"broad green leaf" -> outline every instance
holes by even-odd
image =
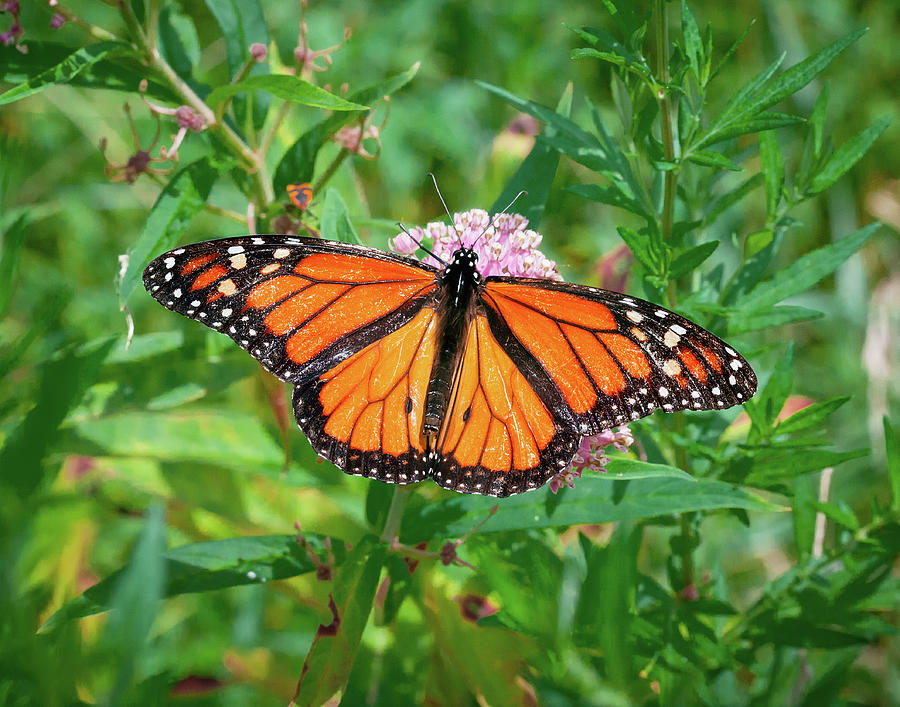
[[[56,325],[61,314],[71,300],[71,291],[64,287],[59,287],[39,300],[30,313],[29,324],[24,333],[8,344],[0,347],[0,381],[22,364],[23,358],[32,345],[39,341],[43,340],[45,335]]]
[[[654,478],[675,478],[694,482],[696,479],[686,472],[678,468],[663,464],[650,463],[624,457],[614,457],[608,461],[606,474],[600,474],[596,478],[612,481]]]
[[[670,267],[668,276],[672,279],[677,279],[691,272],[712,255],[719,245],[719,241],[709,241],[687,249],[675,258]]]
[[[120,338],[112,349],[105,363],[110,364],[127,364],[141,361],[180,349],[184,343],[184,335],[180,330],[137,335],[132,338],[129,346],[124,338]]]
[[[483,533],[565,526],[584,523],[600,523],[651,517],[691,511],[727,508],[743,508],[747,510],[772,511],[782,509],[749,492],[726,483],[708,479],[687,480],[676,478],[660,478],[617,481],[586,477],[578,480],[575,489],[565,489],[565,497],[554,496],[548,487],[504,499],[499,510],[478,532]],[[413,543],[434,538],[460,537],[486,518],[496,499],[471,495],[460,495],[420,507],[407,509],[401,528],[403,542]]]
[[[131,51],[128,46],[117,42],[98,42],[77,50],[60,63],[44,72],[16,86],[0,95],[0,106],[21,99],[39,92],[53,85],[69,82],[83,70],[107,56],[112,50],[120,50]]]
[[[43,483],[45,475],[43,460],[55,438],[59,427],[67,415],[81,400],[85,392],[97,377],[100,368],[115,340],[110,338],[87,350],[66,352],[50,360],[39,368],[40,382],[35,401],[22,422],[12,429],[0,449],[0,485],[6,489],[3,493],[16,493],[22,497],[27,497]]]
[[[222,409],[214,410],[193,409],[189,411],[162,413],[130,412],[114,414],[78,422],[72,428],[77,437],[95,445],[109,454],[130,457],[140,457],[162,461],[179,461],[221,465],[229,468],[264,473],[281,479],[285,453],[274,436],[267,431],[255,416]],[[308,483],[313,478],[294,464],[286,481],[291,484]],[[135,430],[142,430],[140,435],[135,435]]]
[[[825,190],[844,174],[865,154],[886,128],[890,122],[890,117],[885,117],[862,131],[839,147],[829,158],[821,170],[813,176],[810,189],[811,193],[818,193]]]
[[[4,231],[0,245],[0,321],[5,316],[17,277],[18,266],[24,247],[26,227],[30,221],[28,212],[24,212]]]
[[[108,699],[109,704],[120,704],[123,696],[131,685],[155,619],[165,583],[165,564],[163,558],[165,543],[164,507],[159,502],[149,507],[144,526],[129,563],[119,575],[113,587],[110,601],[111,615],[104,629],[103,649],[110,652],[117,665],[115,681]]]
[[[192,77],[193,67],[200,61],[200,46],[196,28],[193,20],[189,15],[182,13],[178,3],[168,3],[163,5],[160,11],[158,35],[160,52],[176,73],[184,79],[188,80]]]
[[[759,145],[762,168],[765,180],[767,223],[771,224],[775,222],[782,197],[782,191],[784,183],[784,163],[775,131],[763,131],[759,137]]]
[[[682,28],[684,49],[690,66],[699,82],[703,81],[701,69],[701,62],[705,62],[703,44],[700,35],[699,28],[693,15],[688,7],[686,0],[682,0],[681,9],[681,24]]]
[[[551,185],[556,174],[559,161],[559,152],[546,144],[541,136],[537,136],[533,147],[513,176],[507,183],[492,207],[491,212],[496,213],[503,209],[524,189],[527,193],[518,198],[513,209],[527,218],[531,228],[538,229],[549,197]],[[557,106],[557,111],[566,117],[570,115],[573,92],[572,84],[569,82]],[[551,125],[545,128],[545,134],[552,135],[555,131]]]
[[[740,482],[748,485],[765,488],[777,488],[794,478],[829,467],[833,467],[846,461],[863,457],[869,455],[869,450],[865,449],[842,452],[823,449],[808,449],[806,450],[790,450],[769,458],[755,462],[752,471]]]
[[[170,180],[158,197],[147,219],[143,231],[129,251],[127,267],[119,286],[119,301],[122,306],[138,286],[144,267],[155,256],[175,246],[178,240],[185,232],[194,216],[203,209],[217,175],[207,158],[203,158],[179,170]]]
[[[900,511],[900,447],[896,435],[888,417],[886,415],[883,419],[884,438],[886,449],[886,457],[888,477],[892,494],[891,508],[895,513]]]
[[[851,396],[838,396],[830,399],[812,404],[800,410],[778,424],[775,430],[775,434],[781,434],[794,433],[814,426],[818,427],[829,416],[849,400]]]
[[[686,156],[686,160],[699,165],[735,171],[742,171],[742,168],[735,164],[732,160],[722,153],[711,150],[697,150],[691,152]]]
[[[346,204],[340,194],[336,189],[330,187],[326,190],[320,220],[321,231],[325,237],[347,243],[363,244],[350,221]]]
[[[170,388],[163,393],[149,400],[146,404],[146,409],[152,411],[168,409],[201,399],[207,394],[207,389],[195,382],[188,382],[188,383]]]
[[[163,553],[165,583],[161,596],[165,598],[188,593],[206,592],[230,587],[288,578],[315,571],[316,567],[305,550],[298,544],[296,535],[269,535],[244,537],[195,543],[168,550]],[[43,632],[51,631],[65,622],[110,610],[113,592],[125,570],[122,569],[102,580],[59,609],[39,629]],[[326,554],[322,536],[303,533],[308,546],[325,562]],[[345,555],[343,542],[333,542],[333,552],[339,565]]]
[[[772,278],[757,285],[751,292],[740,299],[737,304],[744,311],[751,312],[764,310],[791,296],[806,291],[835,270],[855,252],[881,226],[877,222],[864,227],[832,244],[813,251],[802,256],[780,271]]]
[[[284,194],[287,184],[313,181],[316,158],[321,147],[342,127],[359,115],[352,111],[341,111],[316,124],[302,135],[288,148],[275,169],[274,186],[276,193]],[[373,105],[380,99],[397,91],[411,81],[420,67],[418,62],[407,70],[366,88],[349,95],[348,101],[361,105]]]
[[[766,310],[749,312],[741,310],[734,312],[729,316],[728,325],[728,333],[732,335],[770,328],[792,323],[820,318],[824,316],[822,312],[799,306],[777,306]]]
[[[302,670],[300,682],[293,703],[300,705],[339,704],[346,687],[364,629],[375,601],[375,596],[381,571],[385,561],[387,547],[373,536],[366,536],[355,546],[338,571],[334,583],[334,594],[330,596],[332,616],[328,618],[329,623],[320,625]]]
[[[361,111],[368,110],[368,106],[352,102],[331,93],[299,77],[284,74],[251,76],[238,83],[219,86],[210,93],[206,103],[214,107],[227,98],[243,91],[264,90],[286,101],[303,105],[341,111]]]

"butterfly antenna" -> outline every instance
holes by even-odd
[[[521,190],[502,211],[494,214],[490,216],[488,223],[473,243],[472,247],[485,234],[487,230],[493,223],[494,218],[498,215],[507,213],[507,212],[515,203],[520,197],[529,193],[525,190]]]
[[[423,244],[420,240],[416,240],[407,230],[401,222],[398,222],[397,225],[410,239],[417,243],[418,247],[423,250],[445,266],[449,264]]]
[[[433,173],[429,172],[429,175],[432,179],[437,193],[441,202],[444,207],[449,219],[450,225],[456,236],[460,247],[464,246],[460,235],[455,226],[454,220],[445,202],[437,184],[436,178]]]

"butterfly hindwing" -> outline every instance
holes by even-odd
[[[563,397],[580,434],[587,435],[643,417],[657,410],[720,409],[744,402],[756,392],[756,378],[748,363],[721,339],[679,315],[651,303],[611,291],[548,280],[489,277],[482,295],[491,324],[501,345],[518,353],[517,361],[534,360],[548,374]]]
[[[430,465],[421,431],[426,393],[434,359],[437,318],[434,307],[425,306],[408,323],[378,339],[307,384],[295,387],[294,398],[295,417],[316,451],[333,462],[347,473],[395,483],[409,483],[426,479]]]
[[[311,238],[284,236],[258,236],[220,239],[177,248],[154,259],[144,271],[144,287],[163,305],[228,335],[277,377],[295,384],[310,381],[371,342],[411,320],[436,290],[433,268],[413,260],[365,247]]]
[[[433,480],[446,488],[462,492],[505,496],[539,487],[568,464],[576,451],[579,439],[569,420],[553,411],[564,407],[560,396],[544,372],[536,370],[527,378],[505,350],[498,343],[483,312],[478,312],[469,327],[463,353],[452,384],[450,403],[438,439]]]

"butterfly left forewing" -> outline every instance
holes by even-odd
[[[515,352],[526,367],[543,369],[563,396],[579,433],[586,435],[651,414],[654,410],[721,409],[746,401],[756,392],[756,377],[748,363],[724,341],[681,316],[649,302],[610,291],[557,281],[494,277],[486,281],[483,298],[490,323],[501,345]]]
[[[578,440],[570,421],[554,413],[553,402],[556,397],[549,382],[544,386],[528,380],[496,340],[483,313],[477,313],[468,329],[464,349],[452,383],[450,403],[437,439],[433,478],[441,486],[460,492],[504,496],[540,487],[570,462],[577,448]]]
[[[144,271],[144,286],[161,304],[229,336],[280,379],[295,383],[311,379],[371,342],[374,338],[399,327],[411,319],[435,290],[434,269],[409,259],[360,246],[318,239],[275,235],[229,238],[187,245],[168,252],[153,260]]]

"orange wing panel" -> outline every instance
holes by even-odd
[[[246,308],[265,309],[283,300],[301,290],[311,283],[308,279],[290,275],[282,275],[261,282],[252,289],[246,299]]]
[[[488,291],[492,294],[498,294],[527,305],[557,320],[567,322],[595,330],[616,330],[618,326],[612,312],[604,305],[569,293],[503,282],[497,282],[488,284]]]
[[[701,383],[705,383],[707,376],[706,370],[694,354],[689,350],[682,347],[678,351],[679,356],[691,374]]]
[[[563,324],[562,329],[573,346],[577,354],[602,392],[607,395],[614,395],[619,393],[626,387],[626,381],[619,368],[604,346],[600,343],[594,334],[581,328]]]
[[[224,266],[218,265],[214,265],[203,272],[195,279],[191,287],[191,291],[196,291],[204,288],[226,275],[228,271]]]
[[[634,342],[622,335],[601,333],[599,336],[609,349],[612,354],[630,375],[639,378],[648,378],[651,374],[651,367],[646,355]]]
[[[186,276],[219,257],[219,253],[210,253],[203,255],[197,256],[187,261],[182,267],[180,272],[181,276]]]
[[[264,321],[269,331],[279,336],[283,335],[295,329],[308,320],[315,314],[333,302],[348,290],[350,286],[343,284],[318,283],[307,288],[278,305],[266,316]]]
[[[315,280],[348,283],[370,283],[376,281],[416,281],[422,283],[433,281],[433,275],[416,267],[393,262],[345,254],[316,253],[308,256],[299,261],[293,270],[298,274]]]

